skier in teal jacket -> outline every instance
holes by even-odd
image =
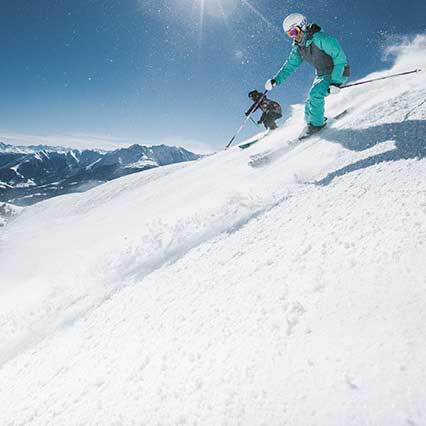
[[[323,32],[317,24],[307,24],[307,18],[297,12],[288,16],[283,23],[284,30],[293,40],[293,46],[289,57],[277,74],[265,83],[265,89],[269,91],[275,86],[284,82],[305,60],[316,68],[316,77],[310,90],[309,97],[305,104],[305,119],[307,126],[300,138],[309,136],[317,132],[326,125],[324,114],[324,98],[329,94],[338,92],[340,86],[346,82],[349,75],[349,68],[346,56],[337,40]]]

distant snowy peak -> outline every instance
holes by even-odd
[[[61,146],[35,145],[24,146],[20,145],[15,145],[7,144],[3,142],[0,142],[0,153],[33,153],[41,151],[54,152],[65,152],[70,150],[70,148],[66,148]]]
[[[159,165],[157,162],[152,159],[147,157],[146,155],[142,155],[140,159],[138,161],[128,164],[124,167],[134,169],[143,169],[148,167],[150,168],[154,167],[158,167]]]
[[[201,157],[183,148],[163,145],[157,146],[144,146],[136,144],[109,152],[94,150],[84,150],[50,147],[42,145],[27,147],[14,146],[0,143],[0,201],[26,205],[65,193],[85,190],[99,184],[125,175],[157,167],[180,162],[197,160]]]
[[[188,151],[183,148],[163,145],[155,146],[145,146],[134,144],[127,148],[118,149],[107,154],[105,156],[100,165],[119,164],[123,165],[125,167],[138,162],[144,162],[144,160],[148,160],[153,164],[160,166],[186,161],[193,161],[199,159],[201,156]]]

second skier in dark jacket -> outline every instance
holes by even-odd
[[[252,113],[259,109],[263,112],[257,124],[263,124],[266,129],[274,130],[278,127],[275,121],[282,117],[282,110],[280,104],[277,102],[269,99],[264,95],[256,90],[252,90],[248,95],[250,99],[254,102],[250,108],[245,114],[247,116]],[[263,97],[260,103],[258,103],[259,99],[263,96]]]

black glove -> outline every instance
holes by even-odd
[[[331,94],[335,94],[339,93],[341,89],[340,88],[341,84],[333,83],[331,83],[328,89],[328,93]]]
[[[264,122],[261,120],[262,119],[258,120],[257,124],[261,124]]]

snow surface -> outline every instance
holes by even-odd
[[[300,105],[286,125],[246,151],[236,147],[195,162],[171,165],[120,178],[84,193],[61,196],[29,207],[0,233],[0,425],[88,425],[254,425],[277,426],[321,425],[426,425],[426,106],[426,72],[351,89],[327,100],[327,113],[331,116],[351,106],[351,112],[315,138],[309,139],[261,169],[248,166],[252,156],[281,149],[298,134],[304,122]],[[411,45],[404,46],[393,69],[369,77],[426,65],[417,52],[426,47],[426,37],[417,37]]]
[[[13,205],[6,203],[1,203],[0,201],[0,227],[1,227],[5,226],[8,222],[8,221],[12,220],[24,210],[22,209],[24,208]],[[0,187],[1,189],[1,184]]]

